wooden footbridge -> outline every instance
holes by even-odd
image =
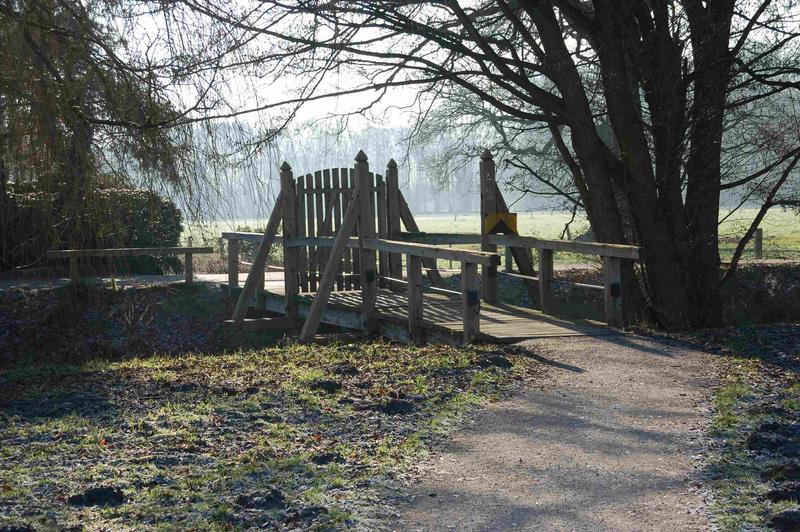
[[[229,246],[229,291],[236,303],[230,323],[248,328],[301,327],[300,339],[312,340],[322,322],[413,343],[436,341],[465,344],[477,339],[506,341],[537,337],[606,334],[622,324],[621,260],[639,260],[641,249],[635,246],[540,239],[516,235],[516,215],[510,213],[495,180],[495,163],[487,150],[480,161],[481,205],[481,230],[479,234],[421,233],[398,185],[397,164],[390,160],[384,177],[370,171],[366,154],[358,153],[353,168],[333,168],[295,177],[288,162],[281,166],[281,190],[264,233],[222,233]],[[556,281],[553,276],[553,254],[558,251],[602,256],[605,285],[576,284],[581,288],[604,291],[606,324],[587,320],[573,321],[553,317],[552,286]],[[497,297],[498,245],[509,249],[519,273],[499,273],[523,279],[532,300],[538,301],[538,310],[503,304]],[[282,245],[283,286],[264,283],[267,258],[272,245]],[[259,241],[250,272],[241,290],[238,283],[239,242]],[[437,266],[439,259],[460,263],[461,290],[448,289]],[[250,307],[272,312],[281,317],[245,319]],[[479,243],[481,251],[446,247]],[[538,252],[538,271],[534,270],[532,252]],[[423,271],[431,283],[424,284]]]

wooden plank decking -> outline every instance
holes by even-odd
[[[617,331],[600,322],[589,320],[572,321],[546,315],[536,310],[501,303],[489,304],[482,302],[480,313],[480,325],[481,337],[488,340],[507,342],[534,338],[580,336],[590,336],[616,334]],[[460,299],[438,294],[425,294],[423,313],[423,323],[427,334],[437,334],[461,336],[462,328]],[[322,321],[348,328],[356,329],[360,328],[361,291],[341,291],[331,293]],[[407,295],[380,288],[377,295],[376,313],[380,323],[395,325],[383,332],[401,335],[407,324]],[[283,287],[269,282],[266,292],[267,310],[282,313],[285,304]],[[298,296],[300,317],[305,317],[313,299],[314,293],[303,293]]]

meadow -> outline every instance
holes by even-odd
[[[764,258],[800,258],[800,216],[791,211],[771,210],[762,222]],[[565,211],[535,211],[518,213],[518,230],[521,235],[550,239],[561,239],[566,225],[572,218],[572,214]],[[449,213],[445,214],[416,214],[415,218],[421,231],[432,233],[478,233],[480,229],[479,215],[475,213]],[[219,237],[223,231],[249,230],[256,231],[265,226],[266,219],[233,219],[194,224],[187,227],[183,237],[193,236],[195,245],[202,242],[208,245],[219,246]],[[720,213],[720,250],[723,261],[731,257],[740,237],[744,233],[756,214],[756,209],[740,209],[732,214],[727,210]],[[585,218],[575,217],[570,226],[569,236],[576,238],[588,231],[589,225]],[[586,261],[578,257],[571,257],[565,254],[556,254],[556,264],[563,266]],[[752,244],[744,253],[744,258],[752,257]]]

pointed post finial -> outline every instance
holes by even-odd
[[[363,150],[359,150],[358,154],[356,155],[355,160],[358,162],[367,162],[368,160],[367,155],[365,154]]]
[[[387,166],[388,168],[395,169],[397,168],[397,164],[393,158],[388,162]]]
[[[481,156],[481,159],[486,160],[492,160],[493,158],[492,154],[491,153],[488,149],[485,149]]]
[[[288,162],[284,161],[280,167],[280,170],[285,171],[283,172],[291,170],[291,167]]]

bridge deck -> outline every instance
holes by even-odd
[[[589,320],[568,320],[546,315],[536,310],[505,304],[489,304],[482,302],[480,313],[480,325],[481,337],[488,340],[507,342],[534,338],[576,336],[589,336],[615,334],[615,330],[600,322]],[[462,332],[461,301],[444,295],[426,293],[423,314],[426,335],[460,337]],[[407,295],[379,288],[376,304],[376,317],[384,334],[402,339],[407,321]],[[332,292],[322,322],[354,329],[360,329],[361,291]],[[284,312],[284,289],[276,283],[269,283],[265,292],[267,309],[277,312]],[[302,317],[306,315],[313,299],[314,293],[304,293],[299,296],[300,306],[299,312]]]

